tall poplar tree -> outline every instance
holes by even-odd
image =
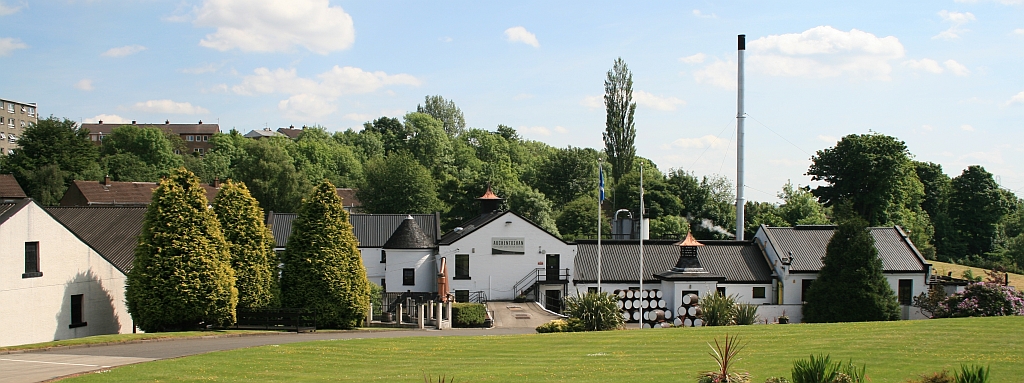
[[[126,298],[128,309],[136,325],[148,332],[194,329],[205,325],[226,326],[234,323],[238,295],[227,245],[214,212],[208,208],[205,192],[194,175],[182,167],[172,171],[169,177],[162,180],[152,194],[152,200],[146,212],[132,269],[127,275]]]
[[[229,181],[223,184],[214,202],[214,211],[221,225],[231,258],[231,265],[235,273],[238,292],[238,308],[254,309],[273,306],[277,297],[276,289],[277,258],[273,251],[274,238],[264,222],[264,214],[257,201],[250,194],[244,183]]]
[[[609,162],[612,166],[612,175],[616,182],[623,175],[631,171],[636,151],[634,143],[636,134],[633,117],[637,105],[632,101],[632,76],[626,64],[620,57],[615,61],[612,69],[607,72],[607,77],[604,83],[605,89],[604,101],[606,109],[606,130],[603,137]]]
[[[370,304],[370,286],[358,247],[358,242],[334,185],[325,179],[312,190],[311,194],[304,200],[293,223],[293,230],[282,258],[283,266],[281,278],[282,302],[285,307],[313,309],[316,313],[318,327],[330,327],[349,328],[356,327],[365,316]]]
[[[826,255],[822,260],[823,266],[807,292],[806,303],[803,307],[803,318],[805,322],[846,322],[895,320],[899,319],[899,307],[897,299],[883,273],[883,266],[874,246],[874,240],[867,228],[867,222],[858,217],[850,217],[839,224],[827,246]]]

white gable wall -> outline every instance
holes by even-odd
[[[450,245],[440,247],[438,256],[446,258],[452,293],[456,290],[483,291],[490,300],[510,300],[514,298],[513,286],[521,279],[538,268],[544,268],[547,254],[559,254],[559,268],[573,270],[576,253],[576,245],[567,244],[514,214],[507,212],[501,216]],[[524,237],[525,254],[492,254],[491,240],[495,237]],[[469,254],[469,279],[455,279],[455,254]]]
[[[133,326],[124,301],[125,275],[81,241],[35,203],[30,203],[0,226],[0,346],[34,343],[104,334],[131,333]],[[39,242],[39,253],[41,277],[22,278],[25,268],[25,242]],[[83,294],[83,320],[87,326],[71,328],[71,295]]]
[[[437,292],[437,272],[438,268],[432,249],[384,249],[387,253],[387,260],[385,274],[387,292]],[[410,268],[414,270],[414,285],[407,285],[403,283],[405,268]]]
[[[359,248],[366,272],[368,280],[374,284],[381,285],[381,280],[385,278],[385,263],[381,262],[381,248]]]

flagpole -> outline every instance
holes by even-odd
[[[644,223],[643,219],[644,209],[644,199],[643,176],[643,164],[641,161],[640,166],[640,210],[639,214],[640,230],[639,242],[640,258],[640,274],[639,287],[641,296],[640,319],[639,328],[643,330],[644,322],[644,310],[642,305],[643,299],[642,295],[644,290],[643,288],[644,268],[644,253],[643,249],[644,231]]]
[[[599,293],[602,291],[602,260],[601,239],[602,205],[604,198],[604,186],[603,167],[601,162],[599,159],[599,188],[598,209],[597,232],[597,251],[598,255],[597,264],[598,269],[597,276],[597,289]]]

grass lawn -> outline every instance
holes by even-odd
[[[974,276],[985,278],[989,270],[985,269],[954,264],[936,261],[929,261],[929,263],[933,264],[934,274],[939,275],[946,275],[949,271],[953,272],[953,277],[961,278],[964,271],[971,270]],[[1009,273],[1009,285],[1013,286],[1019,289],[1024,289],[1024,275]]]
[[[767,376],[788,376],[794,360],[816,353],[830,353],[834,359],[852,359],[856,365],[865,365],[872,382],[902,382],[925,373],[957,368],[962,362],[991,366],[993,382],[1019,382],[1024,376],[1024,317],[997,317],[844,324],[771,325],[615,331],[599,333],[539,334],[512,336],[468,337],[422,337],[323,341],[227,351],[121,367],[101,374],[92,374],[68,380],[72,382],[149,381],[339,381],[422,382],[424,372],[435,380],[441,375],[454,376],[456,382],[515,382],[530,381],[613,382],[693,382],[698,372],[715,368],[707,343],[726,334],[735,335],[748,343],[736,368],[752,373],[754,383],[763,382]]]
[[[210,331],[195,331],[175,332],[153,333],[119,334],[101,335],[48,342],[14,346],[4,347],[0,347],[0,352],[18,350],[30,350],[53,347],[93,344],[121,343],[142,340],[147,340],[173,338],[202,337],[207,336],[239,335],[252,333],[259,334],[266,333],[266,331],[232,330],[212,330]]]

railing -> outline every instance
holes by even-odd
[[[486,303],[488,299],[484,291],[475,291],[469,293],[468,302],[475,303]]]
[[[570,275],[570,269],[566,268],[562,269],[558,269],[557,279],[549,280],[547,270],[547,268],[536,268],[530,272],[515,284],[513,290],[516,296],[524,294],[530,290],[536,283],[555,283],[568,282]]]

